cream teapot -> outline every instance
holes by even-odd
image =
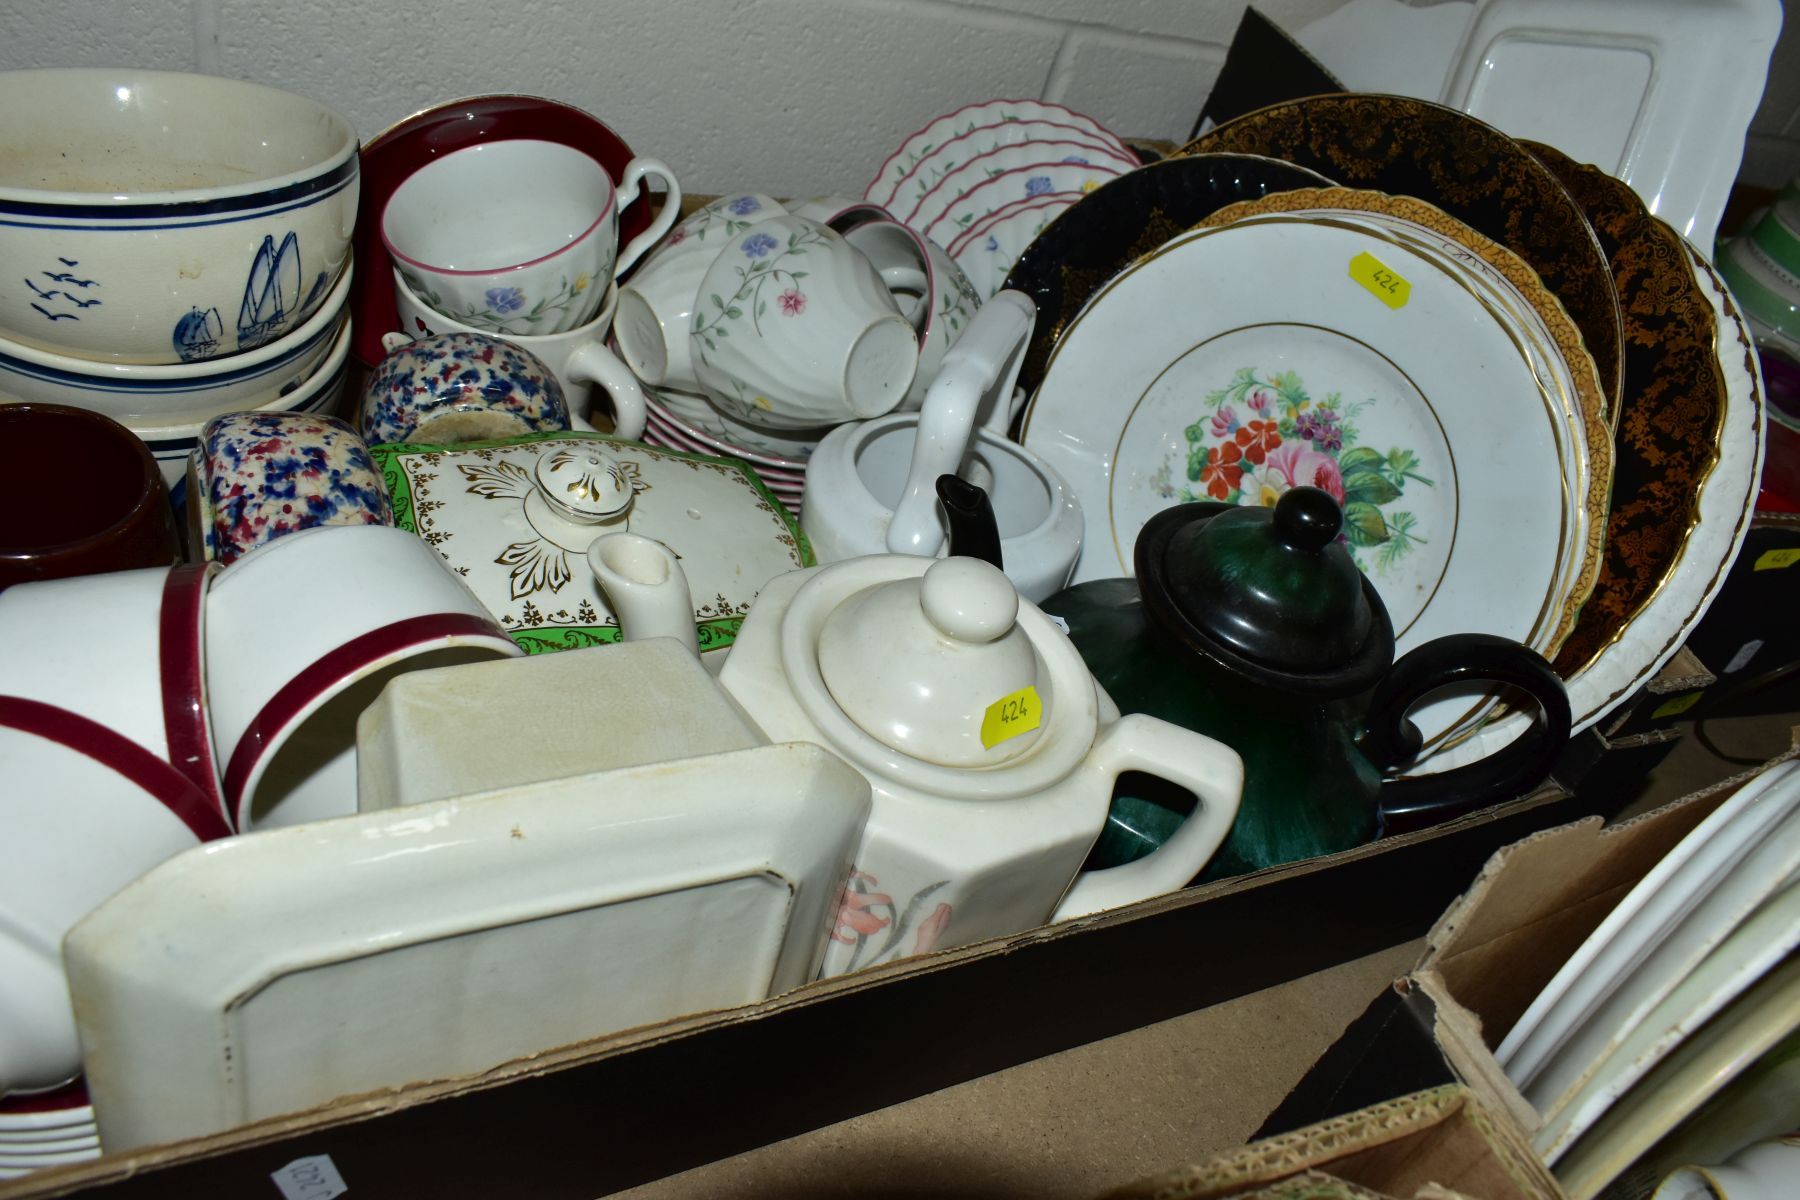
[[[1064,634],[996,568],[975,558],[874,555],[781,575],[764,585],[743,625],[718,681],[772,741],[812,741],[835,751],[870,780],[874,802],[822,968],[825,976],[1135,902],[1182,887],[1199,873],[1232,827],[1243,782],[1242,761],[1224,744],[1153,717],[1119,715]],[[1114,780],[1127,770],[1147,773],[1193,792],[1197,807],[1170,839],[1143,859],[1102,870],[1079,869],[1107,820]],[[661,545],[627,532],[597,538],[588,560],[618,610],[625,638],[654,635],[660,597],[674,610],[685,598],[680,565]]]

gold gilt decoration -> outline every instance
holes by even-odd
[[[1615,433],[1616,469],[1601,575],[1577,626],[1554,662],[1566,679],[1585,669],[1614,641],[1676,571],[1697,520],[1700,493],[1718,461],[1727,390],[1715,349],[1718,331],[1712,303],[1694,273],[1679,234],[1649,212],[1629,186],[1590,165],[1579,164],[1550,147],[1525,143],[1558,177],[1584,210],[1609,258],[1624,322],[1624,403]]]
[[[590,452],[579,452],[565,446],[550,452],[550,467],[555,471],[574,464],[578,475],[564,487],[576,500],[598,501],[612,495],[629,494],[634,495],[649,491],[652,485],[642,479],[639,464],[631,461],[612,461]]]
[[[1619,308],[1607,260],[1583,212],[1553,173],[1514,139],[1464,113],[1431,102],[1404,97],[1352,94],[1317,96],[1267,107],[1223,124],[1182,148],[1181,155],[1223,151],[1267,155],[1316,170],[1347,186],[1415,197],[1430,203],[1514,252],[1533,268],[1570,313],[1593,359],[1615,423],[1622,375],[1622,336]]]

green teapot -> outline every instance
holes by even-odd
[[[1089,581],[1052,595],[1042,609],[1063,619],[1087,666],[1123,711],[1146,713],[1206,734],[1236,749],[1245,763],[1246,783],[1235,827],[1203,878],[1220,878],[1350,848],[1388,832],[1414,828],[1526,793],[1544,780],[1570,736],[1570,709],[1562,681],[1541,655],[1515,641],[1475,632],[1445,636],[1415,648],[1395,663],[1393,626],[1382,600],[1339,539],[1343,513],[1329,492],[1296,486],[1269,509],[1198,501],[1163,510],[1145,525],[1135,546],[1136,578]],[[1401,780],[1386,778],[1418,754],[1423,740],[1406,712],[1434,689],[1483,681],[1509,685],[1534,699],[1542,719],[1514,742],[1480,761],[1433,775]],[[1110,824],[1089,859],[1090,868],[1124,862],[1153,849],[1181,821],[1183,800],[1146,791],[1115,794]]]

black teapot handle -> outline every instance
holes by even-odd
[[[977,557],[997,568],[1004,569],[1001,541],[991,501],[984,489],[950,472],[936,478],[936,492],[945,512],[948,529],[948,555]]]
[[[1378,801],[1384,835],[1425,827],[1459,814],[1524,795],[1546,779],[1569,739],[1572,717],[1564,682],[1541,655],[1516,641],[1488,634],[1470,633],[1444,636],[1415,648],[1397,661],[1374,690],[1360,747],[1367,760],[1384,773],[1413,759],[1423,744],[1418,728],[1406,716],[1409,709],[1432,690],[1454,684],[1489,681],[1511,685],[1533,697],[1544,718],[1504,748],[1478,761],[1434,775],[1384,782]]]

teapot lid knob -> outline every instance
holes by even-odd
[[[1320,488],[1297,485],[1281,495],[1272,510],[1259,506],[1238,507],[1200,502],[1164,510],[1143,526],[1136,549],[1137,573],[1147,616],[1184,646],[1223,665],[1245,680],[1308,695],[1350,695],[1373,686],[1393,661],[1393,629],[1379,595],[1362,574],[1348,548],[1338,543],[1345,521],[1337,498]]]
[[[1342,512],[1330,495],[1322,490],[1308,487],[1291,488],[1279,498],[1275,506],[1272,520],[1277,538],[1289,549],[1315,553],[1322,551],[1336,539],[1342,527]]]
[[[596,524],[619,515],[630,505],[634,495],[632,484],[616,461],[591,442],[577,441],[558,444],[539,455],[534,470],[535,481],[542,497],[560,517],[579,524]]]
[[[1001,570],[977,558],[951,557],[936,562],[924,573],[919,601],[929,622],[941,633],[959,642],[982,644],[991,642],[1005,635],[1016,623],[1020,600],[1014,586]]]

